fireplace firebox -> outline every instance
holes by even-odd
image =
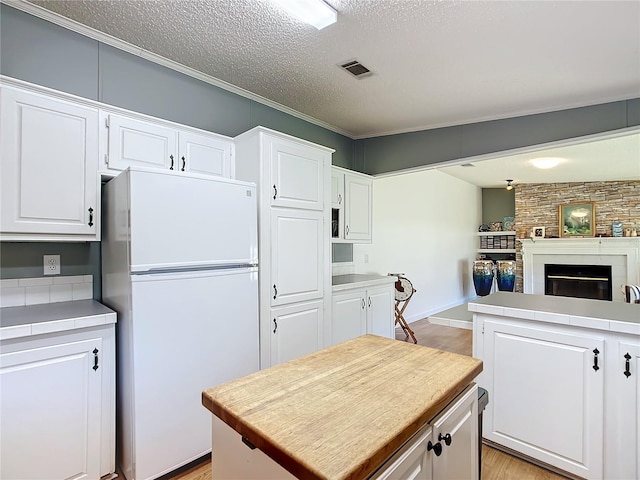
[[[607,265],[579,265],[545,264],[544,268],[545,272],[545,294],[549,295],[584,298],[604,300],[612,301],[612,279],[611,266]]]

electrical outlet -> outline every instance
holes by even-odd
[[[44,275],[60,275],[60,255],[43,255],[44,263]]]

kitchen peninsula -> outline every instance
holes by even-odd
[[[482,369],[482,362],[477,359],[372,335],[365,335],[207,390],[202,395],[203,405],[213,413],[213,439],[212,458],[213,478],[293,478],[336,479],[387,478],[389,474],[399,475],[408,470],[439,478],[478,478],[478,456],[477,386],[472,382]]]
[[[640,305],[598,300],[505,292],[498,292],[469,303],[469,309],[473,314],[473,356],[484,361],[484,369],[478,380],[479,386],[488,390],[493,397],[484,415],[484,438],[496,446],[503,447],[578,477],[589,479],[603,478],[620,479],[640,478]]]

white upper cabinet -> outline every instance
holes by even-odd
[[[349,240],[366,241],[372,241],[372,213],[373,191],[373,182],[371,178],[367,178],[359,175],[345,174],[345,239]]]
[[[331,234],[332,242],[368,243],[372,241],[372,214],[373,192],[373,179],[369,176],[337,167],[332,167],[331,190],[332,225]]]
[[[114,174],[131,166],[165,169],[180,172],[191,172],[228,178],[234,178],[234,145],[232,139],[221,135],[197,130],[156,119],[140,118],[103,111],[101,115],[106,129],[104,158],[107,168],[104,173]]]
[[[270,149],[270,165],[272,196],[272,206],[314,210],[324,210],[324,173],[327,160],[331,156],[325,151],[311,148],[276,138],[266,138],[264,149]]]
[[[331,204],[332,208],[342,209],[344,205],[344,174],[333,166],[331,176]]]
[[[130,166],[151,167],[167,169],[177,169],[177,130],[153,123],[140,121],[119,115],[109,114],[107,123],[109,131],[108,140],[108,165],[110,169],[123,170]]]
[[[1,156],[1,240],[54,240],[58,239],[99,240],[98,165],[99,142],[98,137],[98,109],[69,99],[45,95],[5,85],[1,86],[1,126],[0,132]]]
[[[179,163],[180,170],[209,175],[231,178],[235,177],[233,157],[233,143],[226,139],[222,139],[216,136],[195,133],[182,130],[179,134],[179,150],[180,154]]]

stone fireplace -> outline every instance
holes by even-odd
[[[545,294],[546,281],[545,276],[545,266],[549,265],[600,266],[610,267],[611,276],[612,301],[623,302],[624,298],[621,288],[623,284],[640,284],[640,237],[626,237],[620,238],[605,237],[601,238],[524,239],[520,239],[523,269],[523,293]]]
[[[640,180],[621,181],[523,184],[515,188],[515,222],[519,237],[528,239],[533,228],[540,226],[545,226],[546,241],[558,242],[561,247],[565,241],[573,242],[614,241],[633,241],[633,237],[612,238],[612,222],[619,221],[623,224],[623,228],[635,228],[640,232]],[[559,239],[559,205],[569,203],[581,203],[584,202],[596,202],[596,238],[567,238]],[[520,254],[521,243],[517,242],[517,252],[516,256],[517,266],[516,291],[524,293],[522,256]],[[620,287],[613,283],[614,298]]]

